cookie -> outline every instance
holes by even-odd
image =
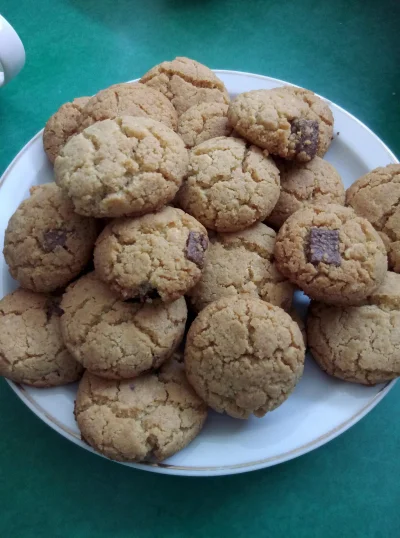
[[[12,277],[19,281],[22,287],[38,292],[50,292],[65,286],[82,271],[90,260],[92,253],[97,233],[94,219],[85,218],[74,213],[72,203],[54,183],[32,187],[30,197],[22,202],[11,218],[6,229],[3,253]]]
[[[240,94],[230,103],[228,111],[228,118],[230,123],[239,134],[254,144],[266,149],[271,154],[290,160],[305,162],[309,161],[317,155],[321,157],[326,153],[333,136],[333,115],[327,104],[312,92],[301,88],[286,86],[269,90],[255,90]]]
[[[43,294],[36,293],[20,288],[0,300],[0,375],[18,383],[23,383],[37,387],[50,387],[62,385],[76,381],[81,377],[83,370],[80,364],[75,361],[64,345],[62,338],[60,324],[60,317],[63,313],[58,303],[58,298]]]
[[[369,385],[386,382],[400,376],[400,275],[388,271],[387,277],[382,285],[369,297],[362,306],[344,307],[334,307],[325,305],[321,303],[312,302],[309,311],[307,323],[307,332],[309,345],[314,358],[321,368],[330,375],[347,381]]]
[[[207,140],[221,136],[230,136],[233,130],[228,122],[227,115],[228,105],[220,102],[208,102],[195,105],[191,107],[180,116],[178,124],[178,133],[183,140],[187,148],[191,148]]]
[[[252,414],[260,418],[284,402],[293,390],[303,371],[305,354],[303,339],[299,328],[289,315],[280,308],[260,300],[246,297],[227,297],[212,303],[202,310],[191,326],[187,338],[185,349],[185,367],[189,381],[199,395],[210,407],[219,412],[224,412],[235,418],[247,418]]]
[[[297,324],[298,325],[301,332],[305,348],[307,348],[307,340],[306,327],[302,317],[297,310],[293,307],[292,307],[289,312],[289,313],[291,317]]]
[[[124,116],[95,123],[71,139],[65,146],[55,163],[55,173],[56,181],[73,202],[75,211],[81,215],[99,217],[118,217],[128,215],[139,215],[157,210],[173,199],[179,188],[187,170],[188,160],[187,151],[180,137],[173,131],[161,123],[149,118]]]
[[[345,201],[345,190],[341,178],[339,174],[332,164],[317,156],[310,161],[306,163],[291,162],[279,160],[277,164],[280,171],[281,189],[280,196],[277,203],[272,212],[267,219],[267,223],[278,228],[282,225],[289,216],[299,209],[311,205],[334,204],[344,205]]]
[[[72,136],[77,132],[81,119],[81,113],[83,108],[90,98],[88,97],[81,97],[62,105],[55,114],[50,117],[45,126],[43,133],[43,143],[44,149],[51,163],[53,163],[68,140]]]
[[[134,298],[143,301],[159,298],[163,301],[172,301],[183,295],[199,280],[204,264],[208,241],[207,232],[203,226],[192,217],[173,207],[165,207],[162,211],[135,219],[126,218],[113,221],[101,233],[96,244],[94,255],[95,270],[99,278],[109,285],[114,292],[124,299]]]
[[[163,93],[171,102],[175,108],[179,116],[192,106],[205,102],[215,102],[228,104],[229,100],[229,95],[222,81],[207,67],[194,60],[183,57],[178,57],[171,61],[166,61],[154,67],[141,78],[140,82]]]
[[[323,206],[311,206],[297,211],[287,219],[278,232],[275,248],[275,256],[278,269],[290,280],[312,298],[329,304],[346,305],[358,304],[383,282],[387,271],[387,258],[384,245],[378,234],[367,220],[357,216],[352,209],[337,205],[327,205]]]
[[[400,164],[393,164],[385,167],[380,167],[363,176],[351,185],[346,194],[346,203],[351,206],[355,210],[357,214],[369,220],[380,234],[386,246],[387,250],[390,268],[399,273],[400,271]]]
[[[186,380],[183,364],[177,357],[166,362],[158,372],[145,374],[133,380],[118,381],[102,379],[86,371],[79,385],[75,406],[75,416],[83,439],[97,451],[114,460],[129,462],[145,461],[156,462],[166,459],[185,447],[200,433],[207,416],[207,407],[196,394]]]
[[[221,234],[210,234],[210,241],[203,272],[199,281],[188,293],[192,305],[198,312],[210,303],[223,297],[234,297],[245,294],[264,300],[287,310],[290,309],[294,289],[291,283],[277,270],[273,255],[276,235],[274,231],[264,224],[258,223],[240,232]]]
[[[257,147],[248,145],[240,138],[218,137],[199,144],[190,151],[188,176],[179,193],[179,205],[203,224],[206,228],[222,232],[229,232],[238,231],[250,226],[256,222],[265,219],[273,209],[279,197],[280,188],[279,171],[270,157]]]
[[[123,302],[102,282],[96,278],[94,273],[90,273],[69,286],[62,299],[61,307],[64,312],[61,321],[61,326],[65,344],[71,353],[86,369],[99,376],[111,379],[132,378],[151,368],[157,368],[171,356],[183,338],[187,314],[187,307],[183,297],[174,302],[168,303],[157,302],[142,304],[130,301]]]
[[[114,119],[121,116],[130,116],[149,117],[162,123],[173,130],[177,130],[177,113],[169,100],[160,92],[151,88],[138,83],[129,83],[125,84],[117,84],[101,91],[91,98],[83,108],[79,131],[80,132],[94,123],[100,121],[107,119]]]

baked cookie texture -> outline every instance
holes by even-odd
[[[206,102],[192,106],[180,116],[178,124],[178,133],[183,140],[187,148],[191,148],[207,140],[221,136],[230,136],[233,130],[228,121],[227,115],[228,105],[221,102]]]
[[[135,219],[126,218],[113,221],[105,228],[98,238],[94,253],[94,262],[97,276],[110,286],[113,291],[123,299],[134,298],[143,301],[159,298],[163,301],[172,301],[185,294],[200,278],[204,264],[208,243],[207,231],[199,222],[179,209],[168,206],[158,213],[151,214]]]
[[[90,273],[69,286],[62,299],[61,308],[64,313],[61,319],[61,324],[64,341],[71,354],[88,370],[99,376],[111,379],[132,378],[147,370],[157,368],[171,356],[183,338],[187,316],[187,307],[183,297],[174,302],[165,304],[160,301],[142,304],[129,301],[124,303],[103,283],[97,279],[94,273]]]
[[[191,303],[195,310],[199,311],[212,302],[223,297],[234,297],[244,294],[252,296],[289,310],[292,302],[294,287],[277,269],[274,259],[274,250],[276,234],[273,230],[264,224],[258,223],[240,232],[228,233],[210,234],[210,241],[203,272],[199,281],[187,294]]]
[[[392,164],[387,166],[377,168],[368,173],[360,178],[350,186],[346,193],[346,203],[354,209],[357,214],[369,220],[380,234],[386,246],[387,250],[390,268],[396,272],[400,272],[400,164]]]
[[[86,218],[74,213],[72,204],[57,185],[51,183],[37,186],[31,188],[31,196],[21,203],[11,218],[6,229],[3,253],[11,274],[20,284],[24,288],[39,292],[50,292],[65,286],[83,270],[91,258],[97,234],[95,219]]]
[[[333,115],[328,105],[311,91],[300,88],[286,86],[269,90],[255,90],[240,94],[230,103],[228,111],[228,118],[235,131],[254,144],[266,149],[271,154],[290,160],[305,162],[309,161],[317,155],[321,157],[325,154],[331,142],[333,135]]]
[[[355,307],[334,307],[325,305],[321,303],[312,302],[309,311],[307,323],[307,332],[309,345],[314,358],[321,368],[330,375],[347,381],[369,385],[386,382],[400,376],[400,275],[389,271],[384,283],[372,294],[365,301],[363,305]]]
[[[81,120],[82,109],[91,98],[88,97],[77,98],[70,102],[64,104],[50,117],[45,126],[43,134],[43,146],[47,156],[52,164],[70,137],[77,133]]]
[[[339,174],[332,164],[316,156],[310,161],[306,163],[291,162],[280,160],[277,163],[280,173],[281,189],[279,199],[272,212],[267,218],[267,223],[278,228],[282,225],[289,216],[299,209],[311,205],[335,204],[344,205],[345,201],[345,189]]]
[[[82,215],[98,217],[116,217],[128,215],[139,215],[157,210],[173,199],[179,188],[187,170],[188,160],[187,151],[181,139],[174,131],[163,124],[150,118],[125,116],[98,122],[87,128],[68,142],[55,162],[55,174],[56,182],[72,200],[76,212]]]
[[[278,307],[257,299],[245,297],[234,298],[228,297],[214,302],[201,311],[189,329],[185,349],[185,366],[188,379],[198,394],[210,407],[219,412],[224,412],[235,418],[248,418],[252,413],[259,418],[282,404],[293,390],[303,371],[305,351],[302,335],[298,326],[287,313]]]
[[[189,154],[189,164],[188,175],[179,193],[179,202],[182,208],[202,223],[206,228],[222,232],[229,232],[238,231],[250,226],[257,221],[264,220],[273,209],[279,197],[280,188],[279,171],[272,159],[258,147],[249,145],[242,139],[231,137],[217,137],[202,143],[192,149]]]
[[[118,381],[102,379],[86,371],[79,386],[75,406],[75,415],[83,439],[97,451],[114,460],[128,462],[146,461],[157,462],[166,459],[185,447],[196,437],[202,428],[207,416],[207,407],[190,386],[186,379],[184,368],[179,355],[175,355],[156,372],[145,374],[133,380]]]
[[[171,102],[175,108],[179,116],[192,106],[205,102],[210,102],[229,103],[229,95],[222,81],[209,68],[194,60],[183,57],[178,57],[171,61],[166,61],[154,67],[141,78],[140,82],[163,93]]]
[[[107,119],[114,119],[121,116],[135,116],[152,118],[164,124],[173,130],[177,130],[177,113],[169,100],[160,92],[151,88],[138,83],[122,83],[110,87],[99,92],[89,100],[83,108],[79,129],[79,133],[94,123],[100,121]]]
[[[312,298],[329,304],[346,305],[359,304],[383,282],[387,272],[387,259],[385,247],[378,234],[367,220],[356,215],[352,209],[337,205],[309,206],[297,211],[287,219],[278,232],[275,248],[275,256],[278,269],[292,282],[297,285]]]
[[[59,305],[59,298],[32,292],[20,288],[0,300],[0,375],[18,383],[22,383],[37,387],[52,387],[66,384],[76,381],[81,377],[83,370],[82,366],[74,359],[65,346],[61,336],[60,317],[63,313]]]

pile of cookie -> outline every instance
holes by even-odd
[[[400,375],[399,339],[400,272],[400,165],[375,170],[354,183],[346,194],[340,176],[333,166],[323,159],[333,137],[333,117],[328,105],[309,90],[286,87],[242,93],[231,101],[223,83],[209,68],[185,57],[155,66],[138,83],[116,84],[90,98],[82,97],[62,106],[47,122],[43,136],[44,149],[54,166],[55,182],[31,188],[31,197],[22,202],[11,218],[5,234],[4,255],[10,271],[21,287],[0,301],[0,375],[38,387],[51,387],[80,380],[74,412],[83,439],[100,453],[120,461],[162,461],[187,445],[201,430],[210,408],[237,418],[261,417],[285,402],[303,373],[306,334],[291,306],[294,290],[299,287],[313,299],[307,325],[308,341],[316,361],[329,375],[371,385]],[[392,271],[387,270],[387,251]]]

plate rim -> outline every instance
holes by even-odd
[[[187,476],[218,476],[242,473],[257,470],[288,461],[312,451],[334,439],[346,431],[370,412],[387,394],[394,386],[397,380],[395,379],[386,384],[359,410],[348,419],[319,437],[294,449],[278,455],[247,463],[223,466],[186,466],[163,463],[138,463],[122,464],[128,467],[164,474]],[[43,409],[22,385],[6,379],[6,381],[13,391],[28,408],[40,419],[58,433],[76,445],[106,459],[106,457],[93,450],[89,445],[85,446],[77,434],[62,424],[58,420]],[[324,100],[333,105],[352,120],[356,122],[376,139],[395,163],[399,162],[396,156],[390,149],[371,129],[355,116],[329,99],[319,96]],[[295,84],[276,78],[258,74],[233,70],[212,69],[216,74],[220,74],[249,77],[255,79],[265,80],[283,85],[297,86]],[[42,136],[43,128],[27,142],[14,158],[4,171],[0,179],[0,190],[8,175],[23,155],[38,138]],[[136,79],[129,82],[135,82],[140,79]]]

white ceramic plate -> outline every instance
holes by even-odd
[[[307,357],[304,376],[287,402],[261,419],[252,418],[247,421],[237,420],[211,412],[202,433],[186,448],[161,464],[126,464],[131,467],[160,473],[199,476],[219,475],[239,473],[271,466],[291,459],[317,448],[347,430],[369,412],[388,392],[393,386],[394,382],[373,387],[365,387],[339,381],[325,375],[314,363],[311,357]],[[361,175],[378,166],[398,162],[395,156],[373,132],[346,111],[330,102],[335,118],[335,138],[326,157],[339,171],[347,187]],[[0,181],[0,246],[2,250],[4,232],[9,219],[20,202],[29,195],[29,188],[34,185],[51,181],[54,174],[42,148],[42,133],[40,132],[23,148],[5,172]],[[63,436],[85,449],[92,451],[81,439],[73,414],[76,385],[50,389],[36,389],[9,382],[13,390],[35,414]],[[284,81],[252,74],[229,71],[216,71],[226,85],[232,96],[245,91],[282,86]],[[4,259],[0,263],[0,297],[12,291],[18,285],[10,278]],[[308,300],[299,293],[296,298],[297,306],[304,310]]]

